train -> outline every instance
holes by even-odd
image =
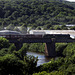
[[[23,34],[19,32],[15,31],[7,30],[4,30],[0,31],[0,37],[9,38],[46,38],[44,39],[49,38],[58,38],[56,39],[60,38],[58,39],[63,38],[67,38],[67,39],[71,38],[69,34]]]
[[[62,38],[66,38],[69,39],[70,37],[70,35],[68,34],[47,34],[42,36],[44,37],[42,38],[58,38],[56,39],[60,38],[58,39]]]
[[[19,35],[14,35],[10,34],[12,35],[0,35],[0,37],[9,38],[42,38],[42,35],[38,35],[30,34],[21,35],[23,34]]]
[[[44,38],[45,39],[50,38],[54,38],[59,39],[57,38],[61,39],[60,38],[70,39],[71,38],[69,34],[45,34],[41,35],[29,34],[24,34],[26,35],[21,34],[17,35],[12,34],[10,35],[0,35],[0,37],[9,38]]]

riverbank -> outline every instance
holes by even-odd
[[[29,43],[31,44],[25,43],[26,49],[28,51],[40,53],[43,53],[44,55],[45,51],[45,43]],[[59,56],[63,56],[63,50],[66,48],[67,44],[68,43],[56,43],[55,45],[56,55]]]
[[[44,53],[31,52],[29,50],[27,53],[27,56],[31,55],[35,57],[39,57],[38,58],[37,66],[39,66],[50,61],[52,59],[50,58],[45,57]]]

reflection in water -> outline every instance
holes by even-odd
[[[27,55],[34,55],[32,56],[37,57],[38,55],[38,59],[37,66],[41,65],[41,64],[49,62],[51,59],[52,58],[48,58],[44,56],[46,55],[40,53],[32,52],[27,52]]]

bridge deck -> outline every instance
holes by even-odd
[[[0,37],[4,37],[8,39],[10,42],[14,42],[18,41],[26,43],[41,43],[54,42],[75,42],[75,39],[70,38],[70,35],[68,34],[52,34],[38,35],[31,34],[27,34],[25,35],[0,35]]]

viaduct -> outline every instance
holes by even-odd
[[[28,34],[24,35],[7,35],[3,36],[2,34],[2,36],[6,38],[11,42],[9,43],[14,43],[18,51],[21,47],[22,47],[23,43],[46,43],[45,46],[45,54],[46,56],[55,57],[56,56],[55,47],[55,43],[66,43],[75,42],[75,39],[70,38],[70,35],[68,34],[51,34],[37,35],[31,34]]]

